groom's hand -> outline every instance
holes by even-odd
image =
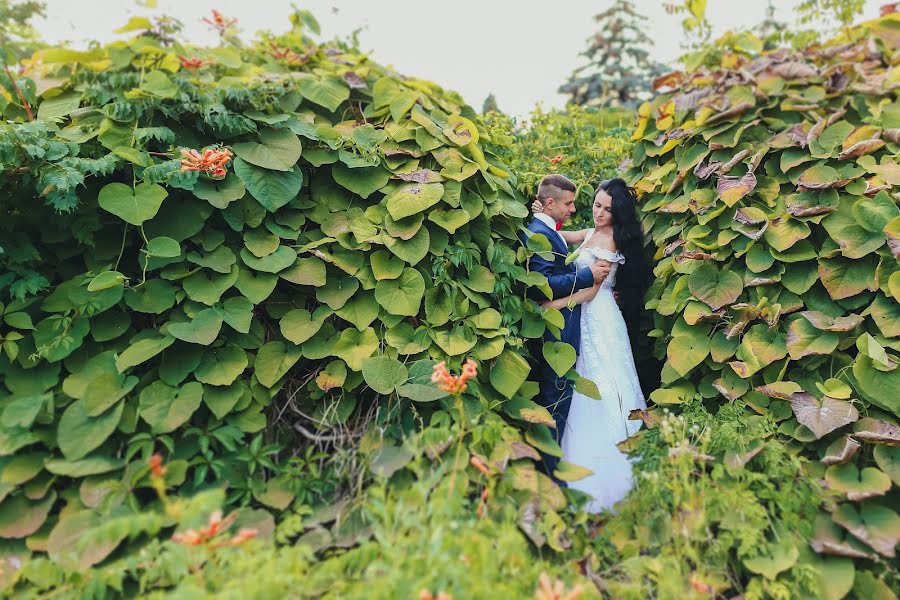
[[[594,283],[599,285],[603,282],[609,273],[610,269],[610,263],[605,263],[596,262],[590,266],[594,279]]]

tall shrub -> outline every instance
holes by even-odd
[[[761,54],[761,42],[749,34],[728,36],[729,44],[704,54],[721,62],[686,74],[675,73],[657,83],[672,89],[640,107],[630,179],[642,193],[642,218],[657,248],[657,281],[648,296],[648,307],[654,310],[658,355],[665,358],[663,388],[651,395],[658,405],[675,408],[699,400],[711,407],[722,401],[737,401],[780,424],[776,435],[813,460],[809,475],[822,479],[837,501],[823,504],[824,513],[809,544],[828,575],[827,597],[843,597],[854,585],[854,565],[894,579],[897,571],[887,566],[900,539],[900,518],[896,512],[900,401],[900,303],[900,211],[897,200],[900,115],[893,64],[900,21],[893,15],[863,25],[824,47]],[[759,572],[772,580],[807,550],[802,540],[787,537],[760,549]]]

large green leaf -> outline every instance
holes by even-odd
[[[408,373],[407,368],[397,360],[386,356],[376,356],[362,360],[362,372],[365,382],[371,389],[380,394],[389,394],[408,379]]]
[[[350,168],[342,163],[338,163],[332,169],[332,176],[337,183],[363,198],[368,198],[371,194],[385,186],[390,179],[391,173],[382,167],[374,167]]]
[[[705,261],[689,275],[688,286],[693,295],[710,306],[714,310],[733,303],[740,295],[743,288],[743,282],[740,276],[730,270],[719,271],[714,264]]]
[[[439,202],[444,192],[444,186],[439,183],[409,183],[399,187],[388,195],[385,199],[388,212],[394,220],[399,220],[424,211]]]
[[[117,216],[128,223],[138,226],[151,219],[156,215],[163,201],[168,196],[168,192],[162,187],[156,184],[144,183],[138,184],[133,190],[130,186],[120,183],[111,183],[104,186],[99,192],[98,201],[101,208]]]
[[[328,76],[326,77],[312,77],[304,78],[299,81],[299,87],[300,91],[306,99],[327,109],[332,112],[336,111],[343,101],[348,100],[350,91],[345,82],[338,77]]]
[[[667,354],[668,362],[677,373],[683,377],[705,360],[710,351],[710,341],[703,329],[698,328],[685,331],[671,339],[667,348]]]
[[[141,339],[130,346],[118,356],[115,361],[115,365],[119,372],[123,372],[129,368],[143,363],[155,356],[173,344],[175,340],[173,336],[164,336],[162,337],[150,337]]]
[[[263,257],[258,257],[245,248],[241,250],[240,255],[241,259],[247,267],[256,271],[275,274],[285,270],[294,265],[297,259],[296,251],[292,248],[282,245],[275,251]]]
[[[332,350],[333,355],[343,359],[352,370],[361,371],[366,358],[370,357],[379,348],[379,340],[373,328],[369,327],[361,331],[351,328],[342,331]]]
[[[8,498],[0,504],[0,538],[24,538],[37,531],[45,522],[56,500],[55,492],[47,495],[43,500],[31,502],[22,495],[18,495],[12,498]]]
[[[425,279],[418,270],[408,267],[403,269],[402,273],[398,279],[385,279],[377,282],[375,289],[375,300],[390,314],[405,316],[414,316],[418,314],[425,291]]]
[[[128,289],[124,293],[123,299],[128,307],[137,312],[156,314],[161,314],[176,304],[176,288],[167,281],[160,279],[152,279],[145,282],[141,287]]]
[[[505,350],[495,361],[489,371],[489,378],[492,386],[499,392],[508,399],[513,397],[526,381],[531,369],[526,360],[512,350]]]
[[[223,317],[217,310],[209,308],[200,311],[194,318],[187,322],[168,323],[167,328],[168,334],[173,337],[188,342],[208,346],[216,339],[223,323]]]
[[[240,158],[236,158],[234,162],[234,170],[252,196],[264,207],[271,212],[275,212],[295,198],[301,189],[303,182],[303,174],[299,167],[295,165],[290,171],[275,171],[261,168],[247,162]]]
[[[760,554],[753,558],[747,558],[743,560],[744,566],[751,572],[763,575],[769,579],[775,579],[778,574],[792,567],[797,561],[799,554],[796,544],[790,537],[784,537],[781,541],[770,545]]]
[[[280,341],[273,341],[266,344],[259,349],[254,364],[255,373],[258,381],[266,387],[272,387],[294,366],[301,356],[301,351],[299,347],[291,344],[286,344]]]
[[[108,437],[114,432],[122,416],[124,403],[118,403],[103,414],[92,417],[87,414],[87,409],[84,400],[77,400],[69,405],[63,413],[59,421],[57,431],[57,442],[62,453],[69,460],[76,460],[82,458],[105,442]]]
[[[575,348],[569,344],[564,342],[549,342],[545,341],[542,345],[542,354],[547,363],[559,377],[563,377],[570,369],[574,367],[577,356]]]
[[[219,302],[221,296],[235,284],[239,276],[239,268],[233,264],[227,274],[221,274],[201,269],[186,277],[182,282],[183,288],[188,297],[195,301],[211,306]]]
[[[248,360],[246,352],[235,344],[226,344],[220,347],[207,349],[204,353],[201,361],[194,374],[199,382],[215,386],[227,386],[232,384],[241,374],[248,365]]]
[[[200,406],[203,394],[203,384],[196,382],[190,382],[178,387],[169,386],[161,381],[155,381],[141,391],[139,411],[141,418],[149,424],[155,433],[167,433],[173,431],[186,423]]]
[[[207,201],[211,205],[217,208],[222,209],[226,208],[229,204],[244,197],[246,190],[244,183],[236,174],[229,172],[224,179],[211,179],[203,178],[199,180],[192,190],[194,195],[199,198]]]
[[[258,133],[262,143],[252,142],[233,143],[232,148],[237,156],[248,163],[265,169],[281,171],[291,171],[299,160],[302,152],[302,147],[299,137],[288,129],[263,129]]]
[[[324,319],[314,319],[312,315],[306,309],[296,309],[288,312],[279,320],[279,327],[282,334],[286,339],[293,343],[298,345],[308,340],[320,330],[324,322]]]
[[[818,330],[807,318],[800,317],[791,321],[787,333],[786,344],[792,360],[797,360],[810,355],[829,355],[836,349],[840,338],[836,333]]]
[[[833,300],[838,300],[854,296],[864,291],[876,289],[876,275],[877,259],[869,256],[859,260],[849,260],[845,258],[820,258],[818,272],[822,283]]]

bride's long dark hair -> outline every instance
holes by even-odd
[[[621,178],[614,178],[601,183],[598,189],[610,195],[613,226],[613,237],[618,250],[625,258],[625,263],[617,270],[615,290],[619,295],[621,311],[633,341],[639,329],[640,315],[644,305],[644,297],[649,284],[650,266],[646,253],[643,232],[637,216],[637,192]]]

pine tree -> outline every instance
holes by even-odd
[[[571,103],[592,106],[622,106],[633,107],[649,97],[652,79],[668,71],[666,67],[652,60],[647,48],[654,44],[644,31],[644,23],[648,19],[637,12],[631,0],[617,0],[608,10],[593,16],[599,30],[587,40],[588,48],[580,54],[586,58],[588,63],[574,71],[567,82],[559,88],[560,93],[569,94]]]
[[[765,19],[756,26],[753,31],[765,44],[765,50],[771,50],[776,48],[781,44],[788,29],[788,24],[776,18],[776,10],[772,0],[768,0]]]
[[[493,93],[489,93],[489,95],[485,99],[482,106],[482,114],[486,114],[490,112],[502,112],[499,107],[497,103],[495,95]]]

